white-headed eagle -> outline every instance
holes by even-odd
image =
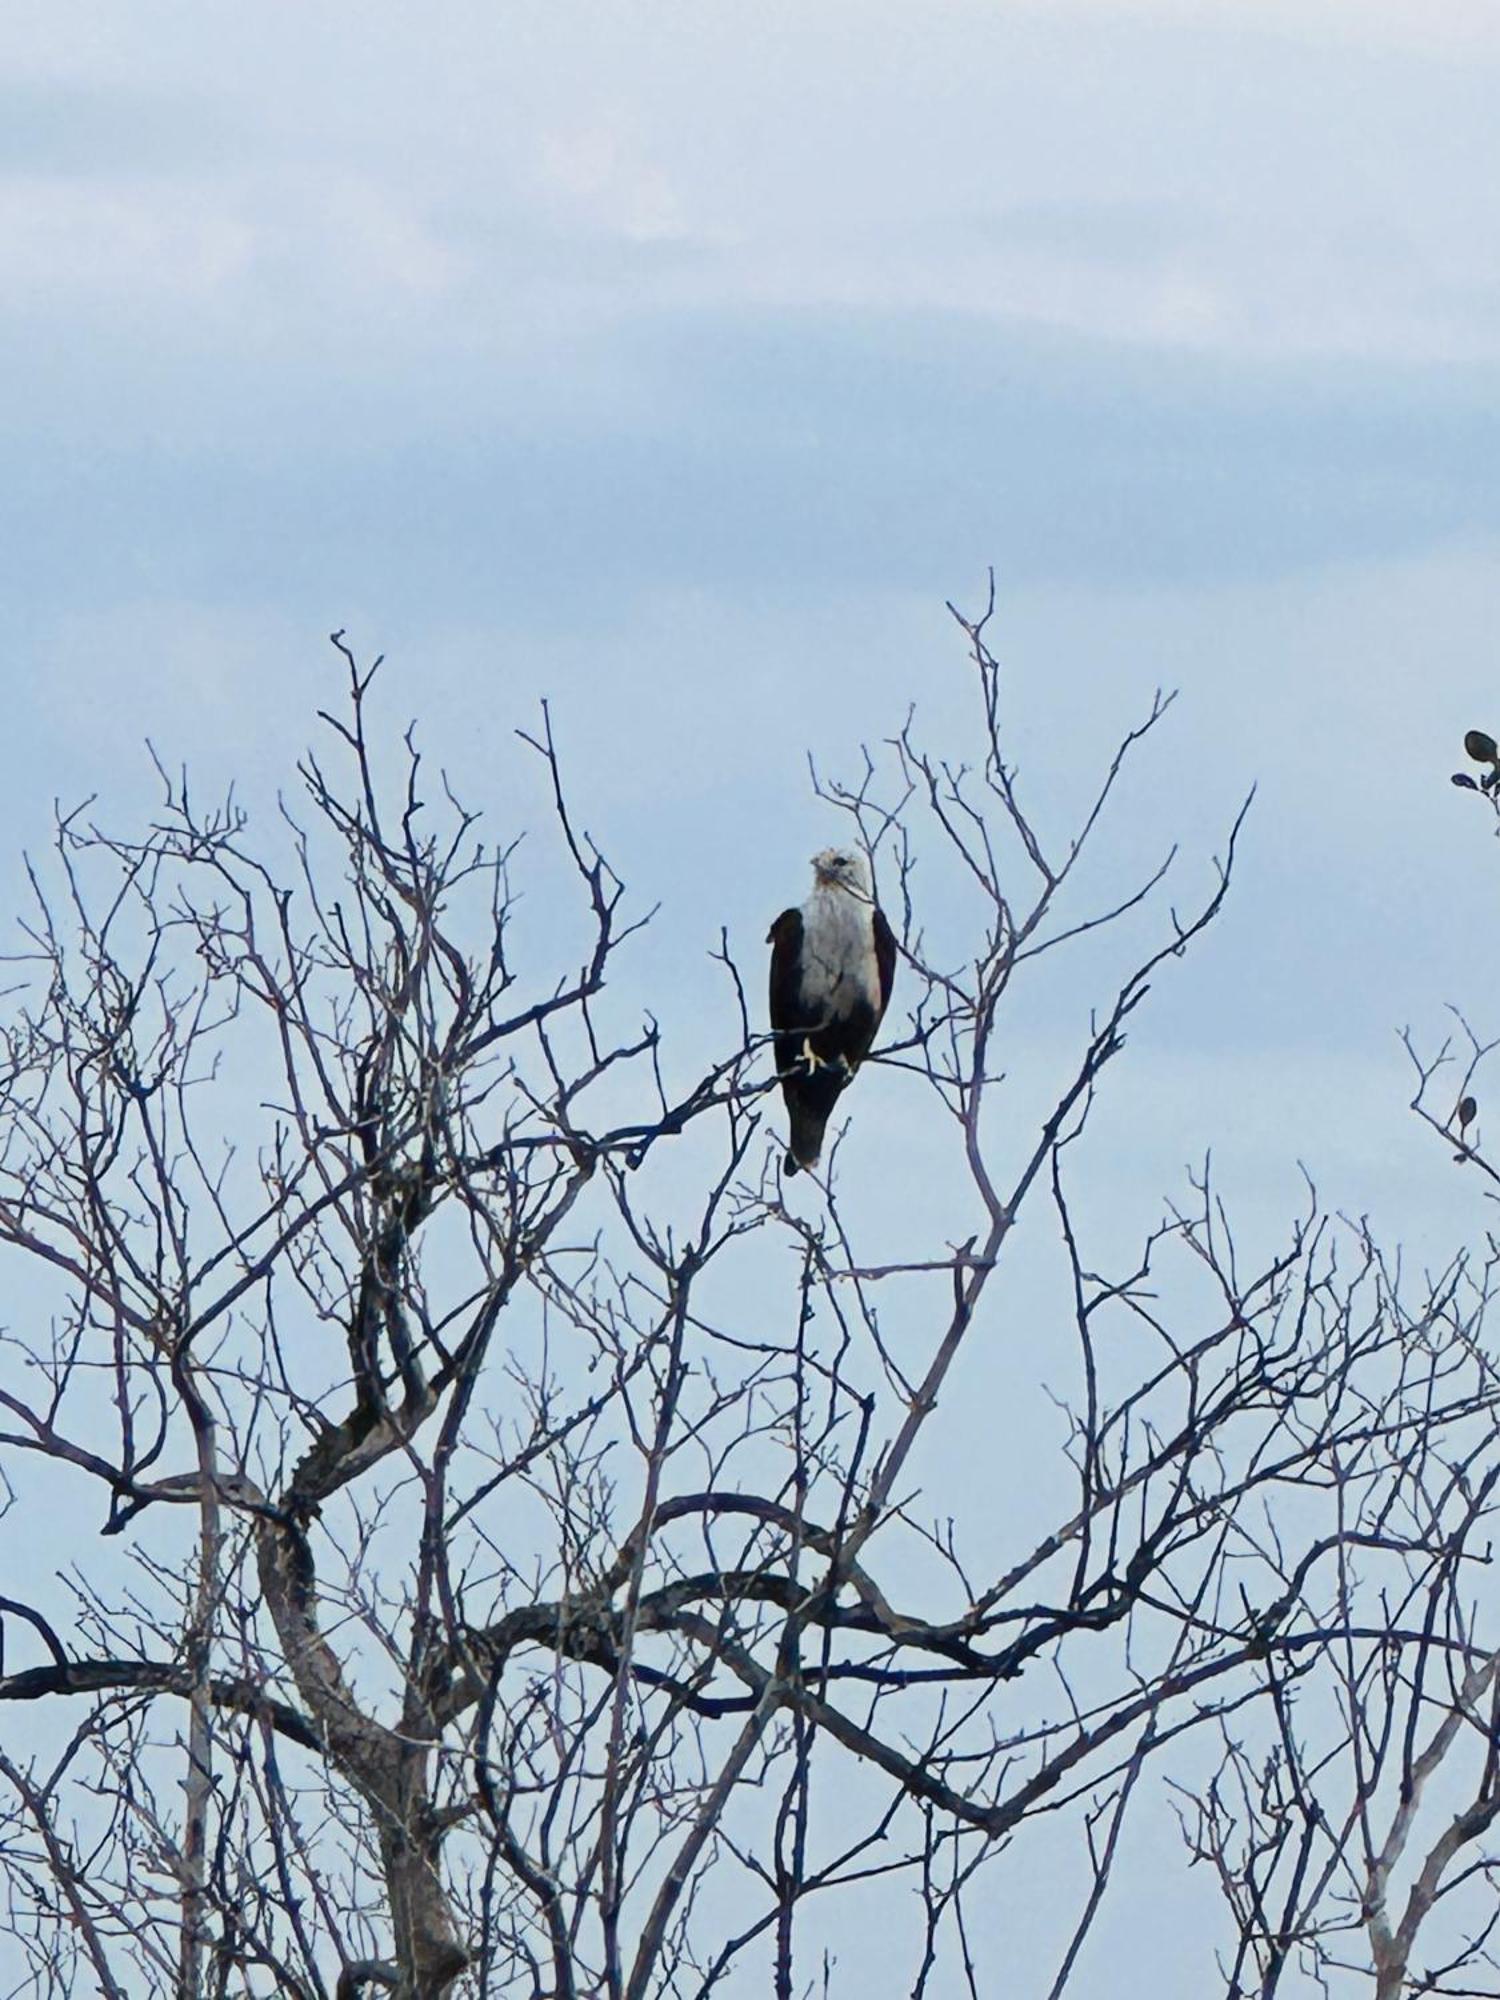
[[[786,909],[773,923],[767,940],[772,944],[769,997],[776,1064],[789,1114],[790,1144],[784,1167],[788,1175],[817,1164],[827,1122],[836,1101],[869,1050],[890,998],[897,946],[889,924],[874,901],[868,868],[862,854],[834,847],[813,856],[814,888],[803,907]]]

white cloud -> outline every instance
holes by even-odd
[[[537,152],[534,181],[545,199],[562,206],[576,220],[616,232],[635,242],[671,239],[686,234],[683,201],[668,175],[646,157],[641,144],[620,125],[596,122],[562,124],[543,133]]]
[[[116,314],[111,331],[168,332],[175,346],[192,333],[191,315],[208,315],[215,339],[320,322],[340,306],[379,304],[383,315],[440,301],[465,279],[469,266],[461,242],[436,231],[397,188],[365,175],[302,170],[221,177],[0,175],[0,310],[34,319],[92,309]]]
[[[133,184],[109,181],[13,176],[0,181],[0,301],[27,309],[72,308],[79,298],[126,297],[145,307],[154,299],[169,303],[209,297],[247,273],[255,250],[255,231],[245,220],[201,192],[166,179]]]
[[[1221,28],[1238,24],[1312,43],[1333,41],[1364,48],[1401,47],[1445,58],[1478,51],[1500,51],[1500,18],[1491,0],[1368,0],[1209,0],[1073,0],[1008,0],[1016,10],[1044,9],[1054,15],[1121,15],[1141,20],[1200,26],[1209,20]]]
[[[195,25],[144,4],[129,34],[94,0],[17,8],[0,65],[40,133],[46,89],[61,92],[54,126],[69,133],[67,177],[22,176],[0,186],[0,298],[60,311],[130,298],[129,322],[219,299],[243,326],[320,335],[340,299],[401,317],[441,354],[452,342],[554,342],[560,322],[637,311],[803,305],[960,312],[1226,354],[1363,356],[1439,361],[1500,357],[1500,276],[1488,211],[1500,161],[1492,110],[1500,9],[1468,0],[1420,9],[1403,0],[935,0],[920,16],[890,4],[758,9],[754,17],[665,5],[648,20],[567,9],[507,16],[458,0],[419,22],[376,7],[356,33],[325,9],[204,10]],[[175,172],[122,173],[135,136],[171,129],[175,100],[190,138]]]

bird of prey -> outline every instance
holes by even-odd
[[[818,1163],[826,1124],[836,1101],[869,1050],[889,1000],[896,957],[895,937],[875,901],[864,856],[849,849],[829,848],[813,857],[814,888],[801,908],[788,908],[776,919],[767,937],[773,948],[768,999],[776,1062],[789,1115],[790,1143],[784,1166],[788,1176]]]

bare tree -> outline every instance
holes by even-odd
[[[523,741],[545,772],[573,916],[528,927],[513,846],[492,846],[407,739],[392,776],[372,729],[372,679],[337,638],[350,691],[282,826],[259,829],[163,770],[160,814],[134,838],[73,812],[38,870],[4,1043],[0,1224],[14,1304],[0,1403],[13,1521],[63,1523],[77,1560],[9,1581],[0,1701],[43,1704],[30,1748],[7,1739],[0,1849],[14,1939],[35,1993],[648,1996],[869,1990],[868,1971],[830,1951],[900,1890],[909,1919],[882,1991],[993,1993],[1003,1947],[974,1905],[979,1875],[1049,1881],[1050,1992],[1100,1990],[1087,1956],[1142,1801],[1174,1783],[1192,1850],[1224,1885],[1227,1919],[1206,1918],[1203,1972],[1233,1994],[1272,1993],[1288,1965],[1403,1987],[1424,1910],[1475,1872],[1493,1790],[1495,1654],[1471,1582],[1490,1518],[1496,1382],[1476,1338],[1489,1278],[1454,1270],[1410,1306],[1373,1245],[1308,1203],[1276,1246],[1242,1249],[1206,1175],[1112,1276],[1089,1250],[1077,1190],[1092,1113],[1152,982],[1219,913],[1238,835],[1188,913],[1166,901],[1167,863],[1098,903],[1084,889],[1126,771],[1168,707],[1158,696],[1059,842],[1028,811],[1004,738],[988,611],[963,627],[978,703],[964,760],[941,760],[908,727],[823,796],[869,853],[903,945],[896,1006],[851,1108],[898,1090],[924,1154],[904,1171],[954,1175],[942,1240],[893,1246],[846,1193],[839,1155],[795,1203],[779,1182],[767,1035],[726,937],[718,1055],[688,1073],[630,969],[641,911],[573,812],[547,716]],[[969,1514],[938,1520],[923,1500],[963,1403],[1036,1360],[1017,1318],[1044,1321],[1054,1440],[976,1468]],[[1058,965],[1095,978],[1113,939],[1124,955],[1032,1125],[1018,1131],[1000,1062],[1015,997]],[[1478,1764],[1447,1847],[1418,1830],[1461,1737]],[[1483,1959],[1482,1924],[1452,1966]]]
[[[1347,1322],[1390,1330],[1398,1340],[1376,1398],[1380,1424],[1357,1450],[1341,1439],[1326,1463],[1332,1529],[1315,1562],[1304,1556],[1296,1591],[1331,1636],[1296,1671],[1271,1647],[1260,1669],[1277,1724],[1271,1741],[1221,1722],[1221,1760],[1206,1780],[1180,1787],[1182,1821],[1194,1856],[1212,1865],[1233,1921],[1234,1945],[1227,1959],[1229,1995],[1273,1995],[1299,1973],[1322,1990],[1477,1997],[1500,1994],[1500,1961],[1495,1954],[1497,1857],[1488,1836],[1500,1810],[1500,1627],[1489,1573],[1500,1456],[1495,1443],[1495,1367],[1483,1339],[1496,1274],[1495,1241],[1411,1286],[1365,1231],[1347,1232],[1358,1261],[1335,1310]],[[1500,1175],[1482,1149],[1476,1080],[1490,1051],[1458,1016],[1458,1032],[1430,1055],[1405,1035],[1417,1082],[1411,1108],[1453,1156],[1493,1187]],[[1500,764],[1493,738],[1471,730],[1464,748],[1487,773],[1453,781],[1495,802]]]

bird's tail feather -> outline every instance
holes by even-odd
[[[793,1102],[789,1107],[789,1149],[786,1156],[784,1170],[789,1177],[802,1168],[811,1169],[818,1164],[829,1112]]]

